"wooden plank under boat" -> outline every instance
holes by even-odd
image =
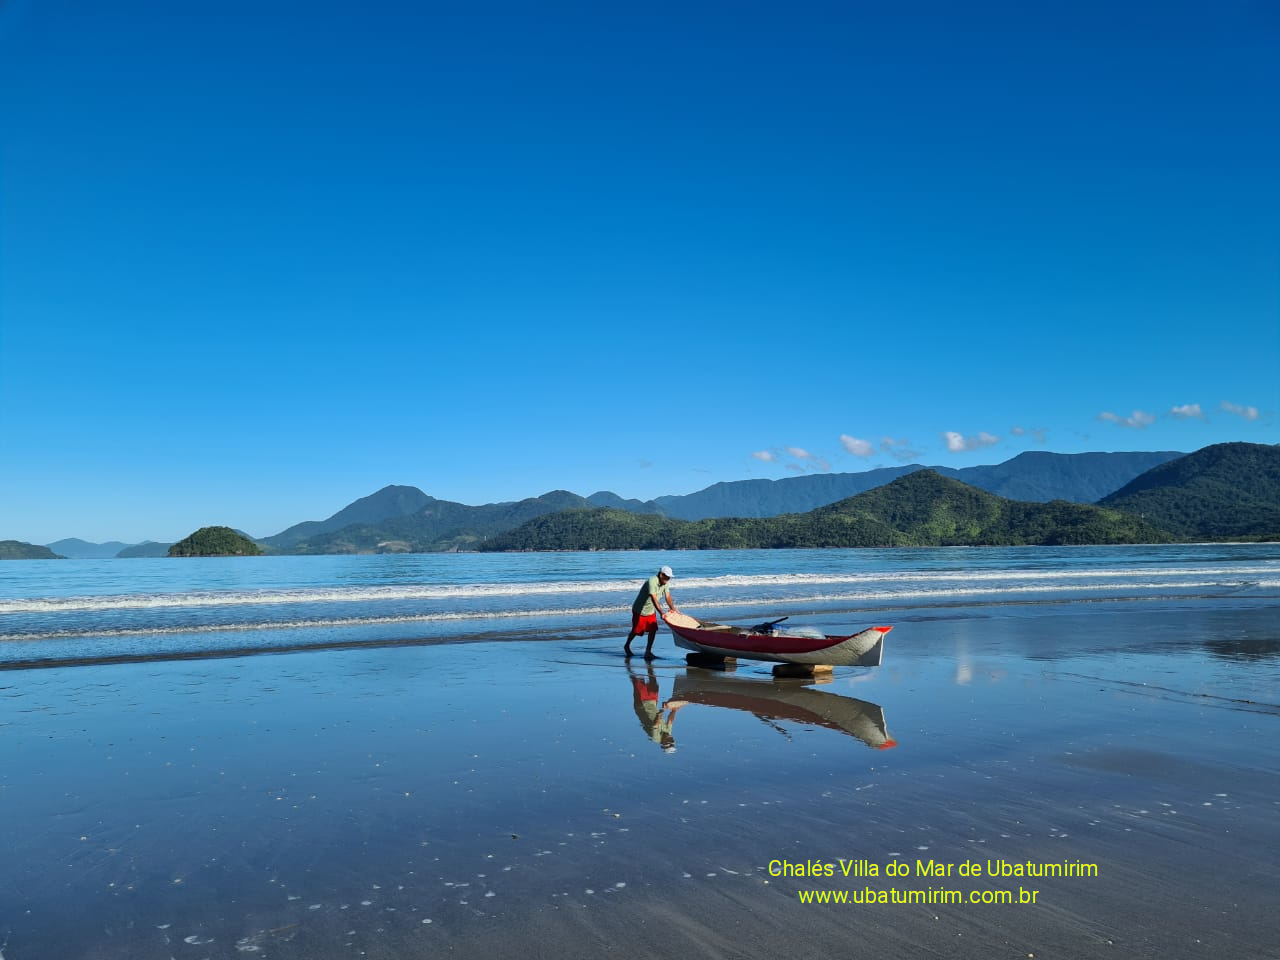
[[[884,638],[892,626],[877,626],[849,635],[798,636],[789,634],[784,630],[767,633],[700,620],[682,613],[667,614],[666,621],[679,647],[712,657],[745,659],[808,666],[879,666],[882,662]]]
[[[745,711],[771,723],[785,720],[834,730],[856,738],[874,749],[890,749],[898,744],[888,733],[883,710],[880,705],[792,681],[752,680],[699,672],[695,675],[676,676],[671,700]]]

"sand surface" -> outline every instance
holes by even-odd
[[[551,642],[393,648],[0,672],[0,952],[6,960],[95,958],[332,957],[830,957],[1278,957],[1280,940],[1280,717],[1275,608],[1159,610],[1150,605],[990,618],[958,610],[899,621],[879,670],[839,669],[823,684],[772,681],[768,666],[742,663],[719,690],[716,675],[686,667],[664,631],[653,668],[621,657],[621,636]],[[868,889],[1027,897],[1035,903],[802,903],[802,890],[865,896]],[[1093,865],[1095,876],[988,877],[997,863]],[[844,876],[842,861],[876,866],[871,876]],[[678,680],[687,698],[670,712]]]

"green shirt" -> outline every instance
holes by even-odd
[[[669,584],[661,584],[658,575],[654,574],[642,586],[633,604],[632,611],[634,616],[647,616],[657,613],[651,595],[661,599],[665,598],[670,605]]]

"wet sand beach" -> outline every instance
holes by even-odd
[[[838,669],[827,683],[775,682],[766,666],[743,662],[729,675],[687,668],[664,631],[655,664],[621,657],[621,634],[556,641],[376,648],[0,672],[0,952],[6,960],[69,958],[593,957],[616,952],[634,956],[1270,957],[1280,955],[1280,795],[1280,642],[1275,605],[1174,603],[1041,607],[990,618],[980,608],[903,612],[878,670]],[[858,903],[855,899],[909,897],[918,902]]]

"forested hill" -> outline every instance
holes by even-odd
[[[625,549],[813,548],[828,547],[1102,544],[1164,542],[1173,538],[1134,516],[1114,510],[1063,501],[1038,503],[1009,500],[927,470],[918,470],[871,491],[804,513],[762,518],[719,518],[683,521],[606,508],[573,510],[539,517],[479,545],[479,549],[491,551]]]
[[[0,540],[0,560],[49,559],[67,559],[55,553],[46,546],[31,544],[23,541],[11,540]]]
[[[262,542],[277,549],[288,550],[305,541],[319,541],[327,534],[355,525],[373,525],[391,518],[412,515],[435,501],[417,487],[390,485],[366,497],[356,500],[323,521],[304,521],[270,537],[263,538]]]
[[[231,528],[224,526],[202,527],[186,538],[172,545],[167,552],[169,557],[255,556],[262,554],[262,549],[252,540]]]
[[[1154,468],[1100,501],[1100,505],[1143,516],[1146,521],[1181,540],[1280,539],[1280,446],[1243,443],[1226,443],[1209,446],[1196,452]]]

